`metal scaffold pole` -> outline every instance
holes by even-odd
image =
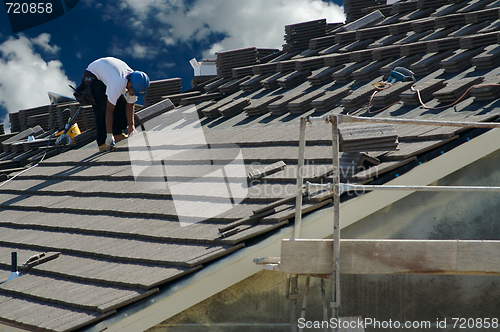
[[[332,306],[332,318],[339,318],[340,296],[340,271],[339,267],[340,255],[340,183],[339,160],[339,146],[338,123],[338,117],[332,115],[329,119],[332,125],[332,143],[333,157],[332,155],[333,163],[333,210],[334,208],[333,217],[333,269],[333,286],[331,308]]]
[[[296,208],[295,214],[294,235],[294,239],[299,239],[301,231],[302,212],[303,190],[303,175],[305,147],[305,134],[307,122],[307,119],[304,117],[300,119],[299,157],[298,160],[297,183]],[[296,332],[297,328],[296,313],[299,295],[298,290],[298,275],[291,275],[290,279],[290,285],[286,286],[290,288],[289,298],[291,301],[291,331]],[[305,316],[305,306],[302,310],[301,314]]]

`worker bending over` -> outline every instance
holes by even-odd
[[[111,149],[116,142],[128,137],[124,132],[126,128],[129,136],[135,132],[134,114],[135,110],[134,106],[139,96],[144,95],[150,84],[149,77],[144,72],[132,70],[125,62],[119,59],[111,57],[105,57],[94,61],[87,68],[82,77],[82,85],[85,81],[90,84],[91,91],[94,99],[92,105],[95,117],[97,135],[96,139],[100,151],[106,151]]]

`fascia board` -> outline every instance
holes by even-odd
[[[293,238],[293,227],[287,227],[263,241],[250,247],[239,250],[228,257],[205,268],[182,281],[172,284],[169,289],[155,296],[150,300],[152,304],[132,314],[120,313],[115,317],[108,318],[107,332],[113,331],[128,332],[144,331],[233,285],[262,270],[261,266],[254,264],[252,260],[257,257],[273,257],[280,256],[281,240]],[[427,162],[387,183],[393,185],[428,185],[496,151],[499,147],[497,142],[500,142],[500,129],[493,129]],[[376,193],[372,192],[346,202],[341,205],[341,228],[346,227],[367,216],[413,193],[413,191],[383,191]],[[327,208],[308,215],[303,219],[301,233],[303,238],[324,238],[330,236],[333,232],[333,213],[332,208]]]

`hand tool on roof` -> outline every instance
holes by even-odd
[[[378,89],[385,89],[399,82],[415,82],[415,80],[414,73],[410,70],[403,67],[395,67],[390,73],[390,75],[387,81],[382,81],[374,84],[374,87]]]
[[[393,84],[397,82],[408,82],[415,81],[414,73],[410,70],[403,67],[396,67],[390,72],[390,76],[387,81],[388,83]]]
[[[65,126],[64,130],[61,135],[60,135],[56,141],[56,145],[69,145],[73,144],[73,139],[68,133],[75,123],[76,119],[81,111],[83,106],[80,106],[76,113],[69,119]],[[78,131],[79,133],[79,128]]]

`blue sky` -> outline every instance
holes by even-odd
[[[88,64],[99,57],[114,56],[122,59],[134,69],[146,71],[152,80],[178,77],[182,78],[184,90],[189,89],[193,71],[189,63],[190,59],[214,58],[217,51],[253,46],[265,48],[282,48],[285,25],[316,19],[325,18],[331,23],[344,21],[343,9],[339,6],[341,0],[142,0],[121,0],[107,1],[81,0],[72,10],[50,22],[15,34],[11,30],[5,10],[0,9],[0,121],[4,121],[8,112],[48,104],[48,91],[70,95],[69,83],[79,81],[82,73]]]

